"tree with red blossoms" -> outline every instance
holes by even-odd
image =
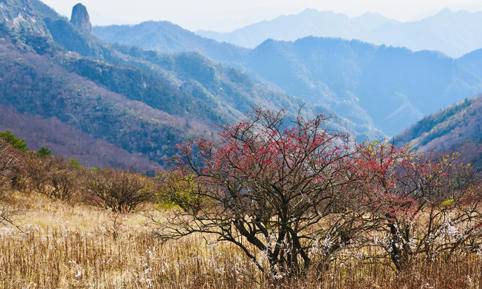
[[[361,182],[359,188],[364,187],[365,196],[378,201],[376,206],[372,208],[374,215],[380,216],[380,230],[374,232],[375,245],[379,245],[385,250],[396,269],[402,271],[408,268],[416,257],[422,256],[429,262],[440,256],[448,258],[462,251],[473,251],[481,249],[482,231],[482,221],[480,207],[482,198],[480,186],[471,168],[458,162],[456,156],[447,156],[435,161],[428,156],[417,155],[405,149],[400,149],[387,144],[373,144],[359,149],[357,167],[366,168],[359,171],[361,175],[365,175],[365,181]]]
[[[239,247],[254,263],[261,270],[275,279],[304,275],[309,268],[316,268],[323,272],[338,252],[357,244],[356,237],[373,228],[366,210],[373,205],[362,201],[370,198],[360,198],[356,189],[360,176],[353,162],[355,151],[347,138],[341,135],[329,133],[322,129],[325,119],[321,116],[309,121],[299,117],[291,122],[284,114],[258,110],[252,119],[227,128],[220,135],[220,141],[215,144],[204,139],[182,147],[179,159],[180,168],[187,175],[193,175],[195,185],[189,192],[189,197],[176,197],[176,189],[171,190],[172,200],[176,200],[182,212],[175,212],[167,227],[159,232],[160,236],[169,239],[178,238],[195,233],[209,233],[217,236],[219,241],[229,242]]]

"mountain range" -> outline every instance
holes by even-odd
[[[250,74],[276,85],[287,93],[301,99],[316,111],[331,111],[355,124],[359,124],[358,132],[364,131],[368,127],[381,131],[388,136],[395,136],[422,118],[458,101],[482,92],[482,72],[477,64],[482,60],[482,50],[472,52],[459,58],[452,58],[436,51],[423,51],[415,52],[408,49],[381,45],[379,46],[355,40],[345,40],[336,38],[307,37],[293,41],[266,40],[254,49],[244,49],[224,43],[218,43],[194,34],[168,22],[151,22],[135,25],[95,27],[94,34],[106,42],[139,47],[165,53],[195,51],[203,54],[215,60],[239,67]]]
[[[274,85],[259,80],[234,67],[217,63],[195,52],[186,52],[175,54],[163,54],[133,47],[105,44],[91,34],[89,16],[85,7],[76,5],[71,20],[62,17],[38,0],[5,0],[0,3],[0,110],[8,111],[9,119],[19,119],[18,123],[4,120],[0,125],[0,129],[9,129],[25,138],[32,147],[47,145],[66,156],[77,157],[84,164],[92,166],[112,166],[117,156],[127,161],[118,161],[114,166],[144,170],[162,165],[174,154],[176,145],[197,136],[215,136],[219,127],[240,120],[256,106],[277,110],[283,109],[289,114],[294,116],[304,104],[302,100],[286,93]],[[334,115],[328,128],[346,132],[357,137],[366,138],[380,133],[368,127],[361,129],[348,121]],[[75,146],[68,148],[73,142],[67,138],[78,134],[78,142],[93,145],[79,156]],[[308,116],[315,114],[311,108],[305,108],[304,113]],[[41,129],[51,125],[59,130]],[[44,133],[41,140],[38,135],[39,130]]]
[[[357,17],[350,17],[340,13],[309,9],[295,15],[281,16],[269,21],[264,21],[247,26],[228,33],[220,33],[209,31],[198,31],[197,33],[205,37],[234,44],[243,47],[254,48],[268,39],[291,41],[310,36],[343,38],[349,40],[355,39],[381,45],[388,45],[408,48],[412,50],[436,50],[452,57],[459,57],[474,50],[482,47],[482,12],[455,11],[448,9],[444,9],[435,15],[414,21],[403,22],[390,19],[376,13],[367,13]]]
[[[482,89],[482,49],[457,58],[451,58],[438,52],[425,51],[417,52],[402,48],[375,45],[359,41],[334,38],[308,37],[294,41],[267,40],[252,50],[205,38],[168,22],[150,22],[127,26],[92,27],[86,7],[80,4],[74,7],[71,19],[64,18],[38,0],[3,0],[0,4],[0,113],[0,130],[10,130],[22,137],[35,149],[46,145],[62,156],[76,158],[85,165],[128,168],[144,172],[160,169],[175,152],[176,145],[198,136],[214,138],[219,127],[244,119],[255,106],[273,110],[283,109],[292,117],[301,110],[307,118],[322,112],[331,117],[326,129],[345,132],[360,141],[378,139],[398,134],[424,117],[470,96],[479,94]],[[415,143],[419,135],[409,133],[401,136],[401,143]]]

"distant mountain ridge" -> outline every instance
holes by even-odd
[[[438,52],[428,51],[413,52],[405,48],[379,46],[355,40],[349,41],[337,38],[306,37],[295,41],[285,41],[267,40],[254,49],[240,51],[237,47],[216,43],[216,54],[207,55],[218,61],[223,61],[229,58],[229,63],[242,68],[254,75],[276,85],[289,94],[299,98],[315,111],[329,111],[350,121],[355,127],[360,124],[359,133],[369,127],[383,131],[388,136],[396,135],[422,118],[462,99],[482,93],[482,64],[482,54],[475,51],[463,57],[455,59]],[[171,30],[173,26],[164,22],[149,22],[149,30],[143,30],[144,24],[129,26],[122,26],[95,28],[93,33],[102,32],[96,35],[101,38],[106,34],[110,34],[105,41],[149,49],[154,49],[161,52],[200,51],[206,39],[184,30],[182,34],[190,38],[185,42],[180,38],[171,46],[171,42],[165,40],[168,35],[176,34],[180,27],[176,26],[175,31]],[[383,20],[379,15],[366,15],[361,18],[374,18],[373,25]],[[309,11],[305,13],[317,15],[317,11]],[[218,56],[224,52],[227,56]]]
[[[440,51],[452,57],[458,57],[482,47],[482,12],[453,11],[446,9],[435,15],[416,21],[402,22],[390,19],[376,13],[367,13],[357,17],[349,17],[343,14],[326,11],[320,11],[309,9],[297,14],[278,17],[272,20],[255,23],[228,33],[220,33],[209,31],[197,31],[198,34],[208,38],[249,48],[254,48],[268,39],[291,41],[310,36],[325,37],[338,37],[349,40],[355,39],[381,45],[388,45],[406,47],[412,50],[433,50]]]
[[[271,20],[267,20],[245,26],[230,32],[222,33],[210,31],[197,31],[196,33],[204,37],[237,45],[243,47],[254,48],[268,39],[286,41],[294,41],[298,39],[312,36],[325,37],[337,37],[349,40],[354,39],[358,39],[356,35],[377,29],[380,26],[397,23],[397,21],[386,18],[380,14],[372,13],[367,13],[357,17],[350,17],[341,13],[326,11],[320,11],[313,9],[307,9],[297,14],[280,16]]]
[[[407,49],[373,45],[357,41],[348,41],[337,39],[308,37],[292,42],[267,40],[251,52],[244,62],[248,68],[267,80],[277,84],[290,94],[299,95],[311,103],[318,101],[329,103],[335,112],[356,122],[363,118],[388,135],[396,135],[423,117],[467,97],[478,94],[482,91],[481,71],[470,67],[464,59],[453,59],[436,52],[413,52]]]
[[[482,95],[478,97],[467,99],[455,105],[449,107],[435,114],[426,117],[415,125],[407,130],[402,134],[394,138],[394,143],[400,146],[407,145],[416,150],[424,152],[445,153],[456,152],[460,153],[463,160],[474,164],[478,170],[482,170]]]
[[[116,163],[120,167],[135,163],[138,170],[144,170],[153,164],[161,166],[174,154],[176,145],[197,136],[214,136],[220,126],[240,120],[255,106],[276,110],[285,109],[292,117],[302,106],[307,117],[322,112],[332,117],[328,129],[346,132],[361,140],[380,139],[387,135],[396,135],[423,117],[471,95],[478,95],[482,89],[482,49],[455,59],[430,51],[414,52],[407,49],[373,45],[358,41],[348,41],[340,39],[308,37],[294,42],[267,40],[255,49],[245,49],[205,39],[181,28],[164,22],[150,23],[147,30],[126,26],[103,30],[113,38],[103,42],[84,30],[86,16],[82,25],[75,26],[38,0],[6,0],[0,4],[0,111],[14,111],[11,115],[23,120],[24,126],[8,124],[7,128],[32,132],[50,124],[69,135],[78,134],[81,143],[99,142],[99,151],[108,151],[95,165],[112,165],[112,156],[117,153],[128,161]],[[127,35],[135,32],[137,43],[132,43],[128,36],[119,44],[114,43],[119,33]],[[79,160],[90,165],[96,154],[91,150],[85,150],[86,154]],[[44,143],[55,141],[70,144],[52,134]],[[36,143],[33,132],[24,135],[30,143]],[[58,146],[59,152],[69,155],[64,146]],[[39,122],[25,129],[29,120]],[[142,39],[150,39],[145,47]],[[172,41],[165,40],[180,35]]]
[[[165,21],[148,21],[135,25],[118,25],[103,27],[94,27],[93,32],[98,38],[110,43],[115,43],[132,46],[132,43],[142,43],[143,49],[160,51],[172,54],[183,52],[195,52],[216,60],[226,62],[230,62],[237,59],[250,50],[226,43],[221,43],[207,38],[203,38],[190,31],[186,30],[175,24]]]

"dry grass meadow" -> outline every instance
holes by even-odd
[[[370,264],[355,260],[334,264],[324,276],[309,276],[306,280],[285,284],[270,285],[249,261],[236,249],[230,246],[211,242],[208,236],[195,236],[162,244],[152,233],[155,227],[150,220],[151,214],[157,214],[157,218],[162,218],[162,214],[148,206],[132,214],[118,217],[104,210],[84,205],[69,205],[40,195],[15,193],[2,202],[2,206],[15,211],[14,220],[20,229],[5,224],[0,227],[0,288],[37,288],[41,289],[56,288],[269,288],[277,287],[290,288],[405,288],[436,289],[443,288],[460,289],[465,288],[482,289],[482,260],[476,254],[447,262],[439,262],[429,266],[420,261],[410,272],[397,276],[394,270],[382,263]]]

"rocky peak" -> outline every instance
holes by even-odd
[[[88,13],[87,9],[83,4],[79,3],[73,7],[70,23],[80,31],[84,33],[91,33],[92,29],[92,26],[90,21],[90,17]]]

